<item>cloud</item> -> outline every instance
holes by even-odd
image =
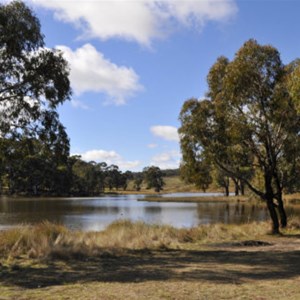
[[[108,101],[117,105],[125,104],[129,98],[142,89],[142,87],[139,83],[139,78],[132,68],[122,66],[118,66],[106,59],[102,53],[97,51],[91,44],[86,44],[80,48],[79,48],[74,51],[66,46],[57,46],[57,49],[61,50],[65,59],[69,62],[71,70],[70,75],[71,83],[76,95],[79,95],[85,92],[100,92],[105,93],[108,97]]]
[[[170,141],[174,141],[178,142],[179,140],[179,136],[177,130],[177,128],[172,126],[163,126],[160,125],[156,126],[152,126],[150,129],[151,133],[156,136],[164,139]]]
[[[109,165],[114,164],[118,166],[121,170],[133,170],[140,166],[141,162],[137,160],[135,161],[128,161],[124,160],[122,156],[115,151],[108,151],[100,149],[96,150],[91,150],[81,153],[75,153],[71,155],[80,155],[82,159],[88,162],[90,161],[101,162],[105,162]]]
[[[150,165],[154,165],[157,166],[162,169],[174,169],[179,167],[180,161],[180,153],[177,151],[173,150],[173,151],[164,152],[154,156],[151,161]]]
[[[151,143],[153,144],[148,144],[147,147],[151,149],[157,148],[159,146],[157,144]]]
[[[71,101],[71,105],[75,108],[79,108],[81,109],[88,110],[89,108],[87,105],[82,102],[81,101],[72,99]]]
[[[132,40],[144,45],[150,45],[152,40],[156,38],[160,38],[166,35],[174,21],[184,26],[193,26],[201,30],[207,21],[224,21],[236,14],[237,10],[237,6],[234,0],[183,0],[179,1],[169,0],[137,0],[133,1],[119,0],[92,0],[88,1],[80,0],[75,1],[69,0],[60,1],[56,0],[30,0],[35,4],[54,11],[55,18],[63,22],[70,23],[83,32],[81,38],[98,38],[105,40],[112,38],[121,38],[127,40]]]

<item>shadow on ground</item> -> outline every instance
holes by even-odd
[[[92,282],[137,282],[171,280],[196,281],[202,280],[217,283],[242,283],[248,280],[260,280],[287,279],[300,276],[300,251],[286,251],[282,252],[268,251],[203,251],[164,250],[160,251],[132,251],[116,257],[105,257],[65,260],[55,260],[49,261],[42,265],[24,267],[21,263],[10,266],[0,266],[0,283],[7,285],[12,285],[27,288],[43,287],[73,283]]]

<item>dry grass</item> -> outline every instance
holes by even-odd
[[[166,176],[168,177],[163,177],[165,184],[164,189],[163,187],[162,193],[166,193],[185,192],[201,192],[203,191],[195,187],[195,185],[191,184],[187,184],[181,180],[180,176]],[[141,188],[142,189],[138,192],[135,191],[133,181],[130,181],[127,188],[127,191],[119,191],[120,193],[141,194],[156,194],[153,189],[147,189],[147,187],[145,183],[142,184]],[[216,187],[212,186],[207,192],[211,191],[215,192],[218,191],[222,192],[222,190]]]
[[[168,226],[147,225],[141,222],[119,221],[112,224],[103,232],[78,232],[70,231],[61,226],[46,222],[35,226],[27,226],[0,232],[0,299],[44,300],[73,299],[175,299],[204,299],[208,300],[219,299],[266,299],[282,299],[293,300],[300,299],[300,271],[299,267],[300,251],[300,219],[292,218],[283,236],[275,236],[267,235],[270,226],[267,222],[238,225],[213,225],[201,226],[190,229],[178,229]],[[258,240],[269,241],[270,246],[248,247],[240,241]]]
[[[199,197],[195,196],[189,197],[169,197],[151,196],[147,196],[144,198],[138,199],[138,201],[157,202],[242,202],[254,200],[247,196],[228,196],[230,197],[222,196],[203,196]]]
[[[285,201],[286,202],[290,204],[300,204],[300,193],[296,193],[292,194],[284,195],[283,197]]]
[[[164,193],[181,192],[202,192],[202,190],[196,188],[195,185],[191,184],[187,184],[181,180],[182,179],[178,176],[171,176],[169,177],[164,177],[163,179],[165,183],[164,189],[163,191]]]
[[[61,225],[57,225],[46,222],[33,226],[25,226],[0,232],[0,254],[5,257],[16,257],[22,255],[32,258],[43,257],[76,258],[106,255],[117,255],[125,250],[160,249],[176,249],[193,248],[195,245],[213,243],[219,243],[227,241],[233,241],[257,238],[267,233],[269,227],[269,223],[255,223],[240,225],[226,225],[220,224],[200,226],[189,229],[177,229],[173,227],[164,225],[150,225],[143,222],[133,222],[126,220],[113,222],[105,231],[99,232],[88,232],[70,231]],[[298,227],[300,222],[295,220],[291,223],[294,229]]]
[[[51,223],[47,221],[40,224],[33,226],[26,226],[26,225],[6,230],[0,232],[0,253],[4,256],[16,256],[21,255],[26,253],[30,257],[37,257],[44,256],[48,255],[55,244],[57,238],[67,233],[68,231],[64,226]]]

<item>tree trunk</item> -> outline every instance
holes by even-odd
[[[244,182],[241,181],[240,183],[240,187],[241,195],[244,196],[245,194],[245,186]]]
[[[265,192],[266,190],[265,198],[269,212],[272,222],[272,233],[274,234],[278,234],[280,233],[279,228],[279,222],[275,206],[273,199],[274,199],[274,195],[272,185],[272,175],[269,174],[271,173],[266,173],[265,176]]]
[[[282,198],[282,193],[280,193],[276,199],[277,199],[278,203],[278,210],[280,218],[280,224],[282,228],[285,228],[287,225],[287,218]]]
[[[239,188],[238,184],[235,183],[235,196],[238,196],[239,194]]]
[[[229,185],[227,185],[223,188],[225,188],[225,196],[228,197],[229,195]]]
[[[234,182],[235,190],[235,196],[238,196],[239,194],[239,183],[238,179],[232,178],[233,182]]]
[[[224,183],[223,181],[224,185],[223,186],[225,190],[225,196],[228,197],[229,195],[229,188],[230,184],[229,177],[225,176],[224,179]]]
[[[280,224],[282,228],[285,228],[287,225],[287,218],[286,213],[284,207],[282,196],[282,185],[279,179],[277,172],[274,172],[275,181],[277,188],[276,199],[278,204],[277,208],[279,213],[280,219]]]
[[[267,196],[266,202],[267,200],[267,205],[272,222],[272,234],[278,234],[280,233],[279,228],[279,224],[278,217],[276,211],[275,206],[273,202],[273,197]]]

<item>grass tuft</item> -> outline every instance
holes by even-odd
[[[55,224],[46,221],[41,223],[34,226],[25,226],[14,228],[9,230],[1,231],[0,236],[0,252],[2,255],[11,256],[15,257],[20,255],[25,254],[32,258],[49,255],[50,252],[54,244],[56,239],[61,235],[67,234],[68,230],[64,226]]]

